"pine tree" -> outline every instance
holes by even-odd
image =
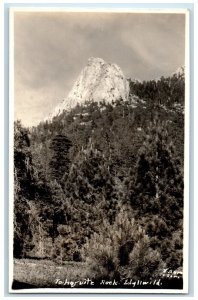
[[[58,236],[57,226],[60,224],[65,224],[65,213],[64,208],[65,196],[61,186],[56,180],[50,182],[50,186],[51,196],[52,202],[49,208],[51,210],[47,212],[50,213],[50,217],[52,221],[52,225],[51,227],[50,234],[52,238],[52,242],[54,243],[54,239]]]
[[[108,220],[104,219],[101,225],[101,229],[99,233],[94,233],[91,238],[87,242],[83,248],[90,272],[96,281],[100,281],[102,279],[111,280],[116,279],[120,281],[127,278],[134,278],[137,280],[151,279],[163,266],[160,254],[157,250],[155,252],[150,246],[150,242],[149,238],[145,233],[143,229],[133,217],[133,212],[128,207],[122,206],[121,211],[117,214],[113,224],[109,224]]]
[[[32,155],[30,149],[30,141],[29,134],[28,130],[24,127],[22,126],[20,121],[16,121],[14,125],[14,162],[15,174],[15,178],[17,178],[18,184],[20,188],[19,192],[21,196],[23,196],[27,199],[34,199],[35,193],[35,183],[34,172],[32,162]]]
[[[29,215],[28,211],[29,207],[28,201],[35,198],[35,183],[34,172],[32,164],[32,158],[30,148],[30,142],[28,130],[22,126],[20,121],[16,121],[14,125],[14,257],[24,257],[26,254],[26,250],[31,243],[32,235],[31,230],[29,224]]]
[[[78,203],[81,202],[85,205],[98,205],[101,203],[105,202],[106,208],[106,212],[113,217],[116,211],[117,195],[116,185],[114,176],[111,174],[110,165],[110,161],[106,158],[104,156],[101,151],[97,150],[94,146],[91,141],[90,142],[86,149],[82,149],[77,156],[71,166],[70,172],[65,187],[65,192],[68,198],[75,199],[74,201]]]
[[[63,184],[64,176],[68,173],[69,169],[70,160],[68,156],[69,150],[71,148],[72,144],[71,142],[66,136],[62,135],[56,135],[53,139],[51,143],[50,148],[52,152],[52,156],[49,164],[50,170],[50,176],[51,180],[57,180],[58,183]]]
[[[165,125],[155,121],[150,127],[146,136],[145,137],[145,141],[139,151],[139,158],[130,180],[127,184],[129,192],[129,198],[132,206],[137,212],[138,216],[145,216],[145,214],[155,214],[159,215],[166,220],[168,226],[172,226],[173,229],[180,221],[183,217],[183,175],[181,163],[176,157],[173,144],[168,143],[168,137]]]

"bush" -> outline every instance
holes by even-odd
[[[129,262],[127,272],[128,278],[133,278],[133,280],[139,280],[137,279],[145,280],[149,280],[156,277],[159,273],[164,267],[164,264],[161,258],[159,251],[155,250],[153,250],[150,246],[150,242],[148,236],[145,235],[141,240],[137,242],[132,252],[130,253],[129,258]]]
[[[84,250],[84,254],[87,258],[89,269],[88,273],[97,280],[103,279],[110,280],[116,279],[117,280],[121,280],[125,278],[143,279],[152,277],[163,268],[163,264],[159,252],[151,248],[149,238],[144,231],[135,221],[131,214],[125,209],[121,209],[116,218],[114,223],[111,226],[108,221],[104,222],[99,234],[94,233],[91,239],[86,244],[83,249]]]

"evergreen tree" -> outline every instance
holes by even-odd
[[[29,207],[28,200],[34,199],[35,193],[35,181],[33,169],[32,164],[32,158],[30,150],[30,142],[28,134],[28,130],[22,126],[20,121],[16,121],[14,125],[14,257],[24,257],[26,254],[26,249],[28,249],[28,245],[30,246],[32,235],[29,224],[29,215],[28,211]]]
[[[183,217],[183,176],[182,167],[174,152],[174,145],[168,143],[168,136],[165,128],[165,124],[160,124],[156,121],[151,126],[145,138],[145,141],[139,151],[139,157],[137,164],[130,181],[127,184],[129,192],[129,197],[132,207],[136,210],[138,215],[142,216],[146,214],[157,214],[164,218],[168,226],[171,226],[173,230]]]
[[[115,179],[111,173],[110,166],[110,161],[104,157],[101,151],[94,148],[91,141],[86,149],[82,149],[71,166],[70,172],[65,186],[65,192],[68,198],[75,199],[76,203],[82,202],[82,206],[87,204],[88,205],[97,205],[104,202],[106,207],[106,213],[113,218],[115,214],[116,210],[117,198],[117,193]]]
[[[70,161],[68,155],[70,147],[71,149],[72,144],[70,140],[65,136],[60,134],[55,136],[52,140],[50,147],[52,154],[51,160],[49,164],[50,170],[50,176],[51,180],[57,180],[57,182],[62,184],[63,182],[63,177],[68,173]]]
[[[52,202],[51,206],[52,212],[51,210],[52,226],[51,231],[52,241],[54,242],[55,237],[59,236],[58,235],[58,233],[57,228],[58,224],[65,224],[65,219],[64,204],[65,196],[61,186],[56,180],[55,180],[50,183]]]
[[[20,195],[25,197],[27,199],[34,199],[35,193],[35,183],[34,172],[32,162],[32,155],[30,149],[30,143],[29,134],[28,130],[24,127],[22,126],[20,121],[16,121],[14,125],[14,158],[15,178],[17,179],[19,187],[20,187],[19,192]]]

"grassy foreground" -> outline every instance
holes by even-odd
[[[12,290],[19,289],[42,288],[101,288],[106,289],[110,288],[147,289],[183,289],[183,278],[163,278],[157,279],[151,282],[146,283],[140,280],[135,282],[132,280],[127,280],[127,285],[125,280],[120,282],[112,281],[103,282],[103,280],[98,281],[91,278],[88,274],[88,267],[86,263],[82,262],[65,262],[61,265],[49,260],[23,259],[14,259],[14,272]]]
[[[82,280],[86,275],[86,264],[79,262],[67,262],[62,265],[59,265],[49,260],[22,259],[14,259],[14,280],[21,283],[30,284],[36,287],[63,287],[60,281],[65,281],[67,278],[69,281],[73,281]],[[63,286],[66,287],[68,286]]]

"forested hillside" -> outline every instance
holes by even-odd
[[[98,280],[101,278],[114,279],[132,278],[141,280],[153,278],[158,275],[165,269],[175,270],[183,266],[183,194],[184,136],[184,75],[174,74],[167,78],[142,82],[129,80],[130,93],[127,101],[120,99],[111,103],[90,101],[82,105],[78,105],[70,111],[64,111],[50,121],[41,122],[37,127],[25,128],[19,120],[15,122],[14,142],[15,184],[14,213],[14,258],[49,258],[62,265],[65,261],[89,262],[88,274]]]

